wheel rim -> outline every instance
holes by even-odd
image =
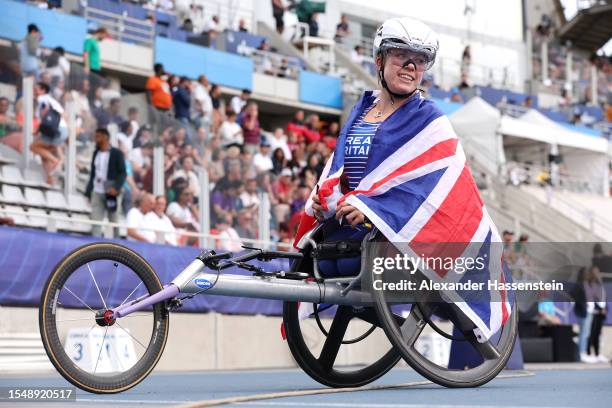
[[[301,322],[298,317],[298,304],[294,302],[284,302],[284,323],[289,346],[296,361],[305,372],[318,382],[333,387],[355,387],[364,385],[373,381],[386,373],[398,362],[400,357],[393,347],[379,356],[374,357],[372,364],[368,363],[364,366],[343,366],[338,357],[342,353],[341,348],[352,346],[349,344],[342,344],[345,340],[357,337],[368,330],[371,324],[377,324],[376,312],[371,308],[354,308],[350,306],[342,306],[334,307],[335,313],[331,322],[326,329],[328,335],[324,336],[314,322],[309,322],[310,318]],[[356,335],[349,330],[349,323],[355,319],[363,320],[367,324],[364,329],[363,325],[353,331],[360,334]],[[311,336],[315,330],[322,339],[322,345],[319,352],[317,347],[313,347]],[[303,335],[306,330],[309,334]]]
[[[45,348],[53,364],[66,379],[83,389],[94,392],[117,392],[130,387],[143,379],[157,362],[165,344],[168,325],[167,315],[161,303],[113,322],[108,319],[110,309],[134,300],[141,296],[153,294],[161,289],[160,283],[146,262],[128,249],[113,245],[101,246],[82,248],[65,258],[50,277],[43,295],[41,314],[41,331]]]
[[[415,346],[432,315],[432,304],[420,304],[418,308],[413,306],[408,316],[404,318],[394,313],[384,299],[383,291],[374,291],[376,311],[390,340],[407,363],[420,374],[434,382],[447,387],[472,387],[481,385],[491,380],[503,369],[511,354],[516,337],[517,314],[515,305],[509,319],[500,331],[497,339],[492,339],[484,343],[479,343],[475,337],[467,333],[466,339],[483,359],[482,363],[475,367],[462,370],[448,368],[433,362],[420,353]],[[461,322],[452,318],[451,322],[456,326],[461,326]],[[458,308],[453,307],[454,311],[458,316],[462,313]]]

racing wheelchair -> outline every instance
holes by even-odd
[[[43,344],[50,361],[64,378],[79,388],[92,393],[118,393],[133,387],[147,377],[159,361],[165,347],[169,328],[169,313],[199,294],[283,300],[283,327],[291,354],[301,369],[318,382],[329,387],[359,387],[378,379],[396,365],[401,358],[416,371],[431,381],[446,387],[477,387],[490,381],[503,369],[511,354],[517,333],[517,314],[515,309],[494,340],[479,342],[473,333],[474,325],[455,305],[422,299],[409,305],[400,305],[383,291],[366,291],[362,286],[372,274],[365,261],[376,247],[370,244],[385,241],[381,233],[372,229],[356,249],[341,245],[331,251],[361,257],[361,270],[354,276],[324,277],[319,270],[318,261],[323,257],[321,231],[317,228],[307,237],[308,245],[299,252],[272,251],[247,247],[238,256],[228,252],[203,251],[169,284],[163,285],[150,264],[133,250],[114,243],[94,243],[78,248],[63,258],[51,273],[42,292],[39,313],[39,326]],[[432,361],[415,347],[427,325],[446,338],[469,343],[481,357],[482,364],[471,368],[453,369]],[[352,366],[343,365],[339,356],[341,348],[363,342],[381,330],[388,341],[387,350],[363,365]],[[289,270],[267,271],[261,265],[281,257],[292,261]],[[453,324],[453,334],[446,333],[435,322],[440,317]],[[231,266],[250,271],[253,276],[221,273]],[[313,307],[308,319],[301,317],[300,304],[311,303]],[[314,326],[322,340],[315,346],[310,338]],[[357,333],[348,327],[352,322],[359,323]],[[263,261],[256,265],[253,260]]]

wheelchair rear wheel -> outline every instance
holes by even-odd
[[[517,334],[518,313],[515,305],[508,320],[498,335],[483,343],[479,342],[470,330],[464,329],[469,319],[454,305],[448,306],[452,309],[452,313],[445,313],[445,318],[449,318],[457,332],[464,332],[463,336],[457,335],[463,339],[455,341],[467,341],[475,350],[482,360],[481,364],[472,368],[458,369],[449,368],[440,362],[436,363],[420,352],[417,343],[425,328],[435,314],[436,304],[430,303],[414,303],[407,318],[400,317],[392,311],[391,305],[386,302],[383,291],[373,291],[375,299],[375,308],[384,330],[391,342],[409,365],[417,372],[433,382],[449,388],[464,388],[477,387],[490,381],[497,376],[505,366],[512,352]]]
[[[385,342],[383,333],[378,330],[373,332],[373,336],[363,336],[369,332],[372,325],[379,326],[374,309],[370,308],[358,308],[350,306],[334,306],[329,310],[335,311],[331,325],[326,330],[326,336],[313,322],[314,318],[300,320],[298,313],[298,302],[284,302],[283,309],[283,322],[288,344],[291,352],[298,365],[311,377],[323,385],[336,388],[357,387],[365,385],[379,378],[396,365],[400,358],[399,353],[392,347],[381,356],[377,355],[357,367],[353,366],[343,367],[338,356],[342,354],[341,347],[360,347],[351,341],[356,338],[370,337],[379,344],[381,339]],[[350,321],[367,323],[353,329],[349,329]],[[324,339],[321,346],[319,339]],[[317,337],[312,333],[318,333]]]

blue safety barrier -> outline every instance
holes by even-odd
[[[248,58],[192,44],[177,41],[157,36],[155,48],[156,62],[162,63],[167,71],[177,75],[195,78],[202,74],[206,75],[210,82],[239,89],[252,89],[253,69],[253,61]]]
[[[338,78],[333,77],[308,71],[301,71],[299,77],[299,98],[301,102],[309,103],[341,109],[343,105],[342,94],[342,80]]]
[[[38,306],[44,284],[57,263],[67,254],[80,246],[102,240],[98,238],[75,236],[59,233],[52,233],[24,228],[0,227],[0,305],[27,306]],[[121,240],[111,240],[133,249],[147,260],[159,276],[162,283],[168,283],[201,252],[195,247],[174,247]],[[208,296],[200,295],[186,302],[181,310],[192,312],[214,311],[231,314],[252,314],[281,315],[283,302],[272,300],[218,296]],[[275,260],[268,262],[251,261],[267,270],[288,270],[288,260]],[[98,295],[91,281],[86,283],[90,288],[81,287],[84,302],[95,302]],[[249,275],[251,273],[238,268],[228,268],[224,273]],[[117,284],[126,288],[115,288],[116,293],[124,293],[130,282],[123,280]]]
[[[9,0],[0,0],[0,37],[15,41],[21,41],[27,35],[27,25],[32,23],[37,25],[41,31],[43,36],[42,46],[51,48],[62,46],[68,53],[81,54],[85,37],[87,33],[87,27],[85,19],[51,10],[42,9],[22,3]]]

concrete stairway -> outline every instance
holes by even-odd
[[[48,370],[53,368],[47,356],[38,333],[5,333],[0,335],[0,372],[11,371],[33,371]]]

